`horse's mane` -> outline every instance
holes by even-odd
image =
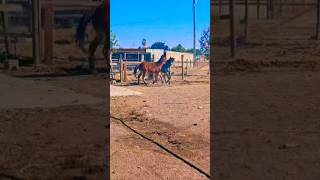
[[[174,60],[175,59],[171,57],[167,60],[166,64],[172,64]]]
[[[162,63],[164,60],[164,56],[162,55],[158,61],[155,63]]]

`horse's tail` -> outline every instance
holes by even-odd
[[[141,64],[137,65],[134,69],[134,73],[133,71],[135,77],[137,77],[137,70],[140,69]]]
[[[75,39],[76,37],[76,42],[79,48],[85,53],[86,53],[89,51],[85,49],[84,45],[85,37],[86,27],[88,24],[92,19],[92,13],[89,9],[88,11],[86,11],[82,17],[76,31]]]

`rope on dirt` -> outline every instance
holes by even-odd
[[[125,123],[122,119],[111,116],[110,117],[119,121],[125,126],[129,129],[143,138],[155,144],[162,149],[168,153],[172,155],[176,158],[179,159],[190,166],[191,167],[207,177],[208,178],[210,179],[210,175],[205,172],[204,171],[197,167],[193,164],[189,162],[175,153],[171,151],[162,145],[152,139],[149,138],[138,132]]]

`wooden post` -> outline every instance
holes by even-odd
[[[45,51],[45,44],[44,40],[45,33],[44,29],[45,30],[44,26],[45,24],[45,18],[43,16],[45,15],[44,10],[42,6],[42,0],[38,0],[38,14],[39,30],[39,38],[40,54],[40,59],[41,63],[44,63]]]
[[[33,20],[32,31],[33,39],[32,43],[33,45],[33,56],[34,62],[36,66],[40,65],[41,61],[40,60],[40,41],[39,34],[40,36],[39,18],[39,0],[32,0],[32,4]]]
[[[123,82],[123,63],[122,54],[120,54],[120,60],[119,64],[120,68],[119,66],[120,70],[119,68],[120,74],[120,82]]]
[[[231,48],[231,57],[234,58],[235,56],[236,41],[235,34],[235,0],[229,0],[229,6],[230,22],[230,32]]]
[[[274,1],[272,0],[270,0],[270,16],[272,20],[274,17]]]
[[[33,10],[32,6],[33,8],[33,4],[31,0],[29,0],[28,3],[29,3],[28,6],[28,16],[32,18],[29,18],[29,22],[28,31],[31,35],[33,31],[33,20],[32,16],[33,18],[33,13],[32,8]]]
[[[2,22],[4,37],[5,48],[6,52],[5,57],[5,61],[9,60],[8,59],[8,54],[10,54],[9,42],[9,38],[7,32],[8,34],[8,22],[7,11],[4,11],[1,13],[2,17]],[[2,5],[5,5],[6,4],[6,0],[2,0]]]
[[[270,0],[267,0],[266,14],[268,20],[270,17]]]
[[[112,57],[113,53],[112,50],[108,50],[109,54],[109,65],[112,63]],[[104,60],[106,60],[106,64],[107,66],[108,64],[107,65],[108,62],[107,58]],[[104,56],[106,57],[107,57],[107,56]]]
[[[151,72],[148,76],[148,79],[154,79],[153,73],[152,75]],[[152,62],[155,62],[155,56],[156,55],[152,54]]]
[[[188,73],[188,65],[189,61],[187,59],[186,62],[186,73],[185,73],[187,77]]]
[[[45,8],[45,22],[44,20],[45,35],[44,44],[45,50],[44,55],[45,53],[45,63],[48,64],[52,64],[53,62],[53,32],[54,16],[54,12],[52,4],[48,4]]]
[[[218,1],[219,5],[219,17],[223,16],[222,15],[222,0],[220,0]]]
[[[318,41],[319,37],[319,26],[320,18],[319,20],[320,16],[320,0],[317,0],[317,6],[316,21],[316,38]]]
[[[257,0],[257,19],[260,19],[260,0]]]
[[[282,0],[279,0],[279,15],[282,16]]]
[[[182,69],[182,80],[184,80],[184,55],[181,55],[181,59]]]
[[[244,35],[245,41],[247,41],[248,35],[248,0],[245,0],[245,25],[244,29],[245,27],[244,31]]]
[[[127,60],[125,60],[125,62],[123,64],[124,80],[124,82],[127,82],[128,81],[127,77],[128,79],[127,74]]]

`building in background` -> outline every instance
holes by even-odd
[[[112,58],[112,62],[119,62],[121,58],[123,61],[134,62],[144,62],[142,61],[151,62],[158,61],[165,51],[161,49],[126,49],[120,48],[118,49],[113,49]],[[181,66],[182,60],[182,55],[184,62],[184,66],[187,66],[192,67],[194,62],[193,61],[193,55],[192,53],[180,52],[170,51],[166,51],[167,55],[167,59],[171,57],[175,58],[175,64],[173,65],[180,66]]]

